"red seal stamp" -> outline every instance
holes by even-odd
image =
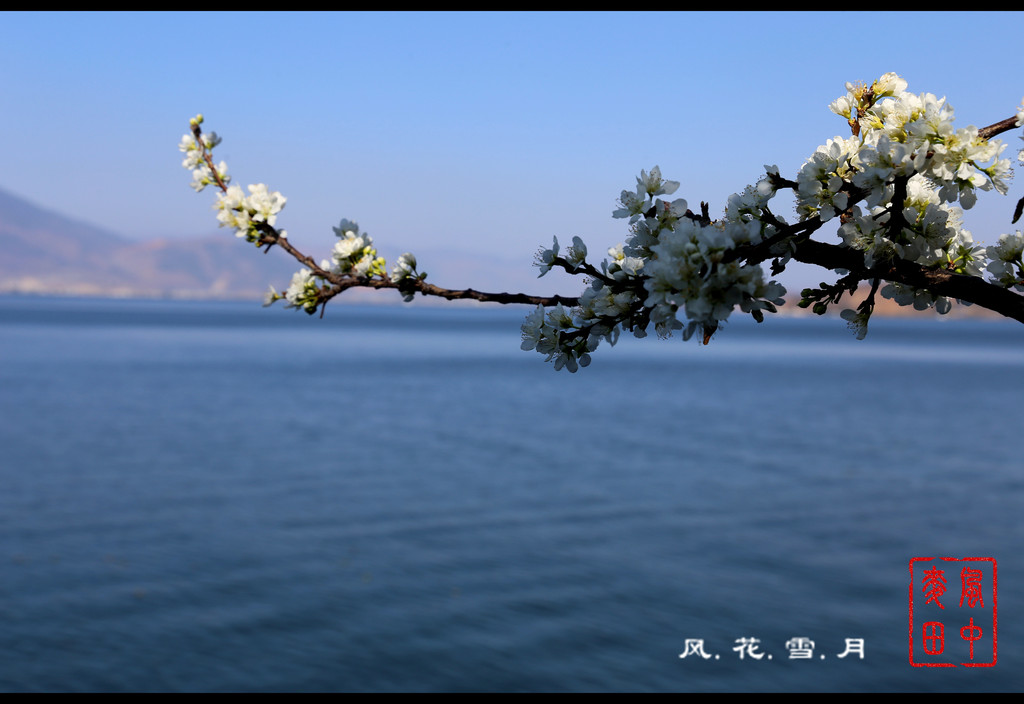
[[[997,662],[997,566],[995,558],[983,557],[957,558],[914,557],[909,564],[911,577],[909,589],[909,663],[918,667],[992,667]]]

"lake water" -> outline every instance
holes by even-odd
[[[572,376],[519,349],[519,327],[527,309],[329,306],[324,320],[248,303],[0,298],[0,690],[439,690],[443,691],[1018,690],[1024,687],[1022,527],[1024,460],[1017,435],[1024,378],[1024,327],[1012,322],[876,320],[862,343],[839,320],[769,319],[763,326],[736,321],[706,347],[677,340],[631,340],[597,350],[592,366]],[[908,663],[908,563],[918,556],[991,557],[998,561],[998,661],[995,667],[917,668]],[[816,643],[812,660],[790,659],[785,643],[802,636]],[[739,638],[759,638],[760,661],[734,651]],[[948,569],[946,600],[957,606],[960,567]],[[863,639],[865,656],[839,659],[847,638]],[[681,657],[688,639],[702,639],[709,658]]]

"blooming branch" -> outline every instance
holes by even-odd
[[[953,299],[979,305],[1024,323],[1024,259],[1024,233],[1002,234],[995,245],[981,246],[963,226],[963,211],[975,205],[978,190],[1008,191],[1010,160],[1000,157],[1006,146],[994,137],[1024,125],[1024,105],[1014,115],[985,127],[953,127],[954,111],[944,98],[906,92],[906,82],[892,72],[869,84],[846,84],[847,92],[828,107],[846,120],[851,136],[830,139],[811,154],[793,179],[783,177],[776,166],[766,166],[763,178],[730,197],[720,218],[712,220],[705,202],[696,215],[682,198],[667,200],[681,184],[663,178],[657,166],[640,174],[634,187],[622,191],[613,217],[627,220],[630,234],[599,263],[588,261],[589,249],[578,236],[563,254],[557,239],[538,252],[535,263],[542,277],[554,268],[585,278],[586,288],[577,298],[446,289],[427,283],[414,255],[403,253],[389,271],[369,236],[347,219],[333,229],[338,238],[329,258],[318,263],[294,247],[276,221],[287,200],[262,184],[248,186],[248,194],[230,182],[225,163],[215,164],[211,154],[221,138],[201,131],[202,116],[195,117],[179,146],[197,192],[212,184],[218,189],[218,221],[244,239],[266,250],[278,245],[303,265],[283,294],[271,288],[264,303],[284,299],[287,306],[323,314],[325,303],[349,288],[397,289],[407,302],[417,295],[535,306],[522,326],[522,349],[539,351],[558,369],[575,370],[591,362],[591,354],[603,340],[614,346],[623,329],[643,338],[651,327],[659,337],[695,335],[706,344],[737,309],[760,322],[784,303],[785,288],[765,275],[763,264],[770,261],[770,275],[779,275],[793,259],[839,272],[839,281],[803,291],[799,305],[821,315],[864,282],[870,282],[870,294],[858,307],[841,313],[860,339],[866,335],[877,292],[902,304],[947,313]],[[772,198],[788,189],[796,198],[796,222],[789,223],[770,209]],[[836,223],[841,245],[817,241],[811,237],[830,222]],[[1012,219],[1015,223],[1024,207],[1022,198]]]

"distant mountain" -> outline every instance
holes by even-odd
[[[261,299],[269,284],[283,290],[300,265],[277,250],[264,255],[224,231],[202,238],[160,239],[138,242],[32,204],[0,189],[0,293],[26,293],[120,297],[221,298]],[[528,261],[522,266],[498,258],[428,247],[416,251],[432,282],[458,288],[471,287],[489,291],[519,291],[578,295],[575,285],[557,288],[537,284]],[[877,296],[876,316],[935,316],[934,311],[920,312]],[[367,290],[352,290],[345,293],[345,301],[397,303],[401,298]],[[1002,317],[983,308],[954,305],[950,317]],[[865,286],[851,299],[844,297],[843,304],[831,308],[836,316],[843,308],[854,307],[868,294]],[[810,311],[797,308],[798,292],[793,290],[783,312],[790,315],[810,315]],[[420,303],[439,303],[440,299],[426,299]]]
[[[279,289],[286,286],[297,266],[295,262],[277,252],[262,256],[226,232],[200,238],[166,239],[132,242],[116,234],[38,206],[0,190],[0,292],[15,292],[66,295],[188,297],[193,298],[258,298],[271,283]]]

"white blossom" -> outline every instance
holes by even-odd
[[[621,193],[619,201],[621,207],[613,212],[613,217],[618,218],[629,218],[630,224],[638,221],[651,206],[651,202],[646,191],[645,184],[642,183],[638,185],[635,193],[624,189]]]
[[[534,265],[539,267],[540,271],[538,278],[544,276],[552,267],[556,258],[558,257],[559,245],[556,237],[553,237],[553,246],[548,249],[543,249],[539,250],[535,258]]]
[[[416,271],[417,263],[415,256],[410,253],[403,253],[398,259],[391,272],[391,281],[397,283],[407,278],[414,276]]]
[[[585,261],[587,250],[586,246],[580,237],[574,235],[572,244],[568,250],[565,257],[566,262],[572,271],[576,271]]]
[[[676,181],[667,181],[662,178],[661,172],[659,166],[654,166],[649,174],[642,170],[637,180],[638,184],[637,193],[646,192],[648,196],[669,195],[675,192],[678,188],[680,184]]]
[[[846,320],[850,329],[854,331],[858,340],[862,340],[866,337],[868,321],[871,314],[851,309],[846,309],[841,312],[841,318]]]
[[[271,285],[266,293],[265,293],[263,301],[263,307],[267,307],[271,305],[276,301],[282,298],[283,296],[277,292],[273,285]]]
[[[283,208],[287,199],[278,192],[270,193],[264,183],[247,186],[250,194],[246,201],[246,207],[250,212],[253,221],[264,222],[271,226],[276,225],[276,216]]]

